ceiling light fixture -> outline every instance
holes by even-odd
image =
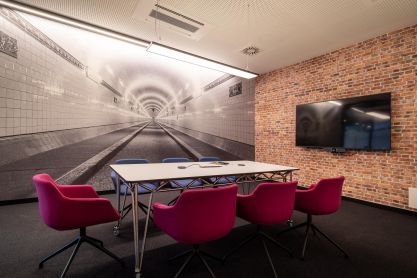
[[[8,8],[25,13],[33,15],[64,24],[109,37],[120,40],[143,47],[149,47],[150,42],[122,33],[111,30],[92,24],[86,22],[62,15],[58,14],[48,11],[26,4],[21,4],[15,1],[8,1],[0,0],[0,6]]]
[[[152,42],[147,49],[149,52],[167,57],[181,61],[204,67],[226,73],[241,77],[243,78],[250,79],[258,76],[258,74],[244,70],[202,57],[186,52],[160,44]]]
[[[26,4],[22,4],[15,1],[10,1],[0,0],[0,6],[8,8],[25,13],[33,15],[81,29],[130,43],[143,47],[147,47],[147,51],[167,57],[175,59],[219,71],[237,76],[248,79],[258,76],[258,74],[240,69],[235,67],[205,58],[173,48],[152,42],[147,41],[122,33],[118,32],[92,24],[79,20],[42,9]]]

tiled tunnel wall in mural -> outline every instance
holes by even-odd
[[[140,47],[0,7],[0,201],[23,199],[37,197],[31,179],[34,174],[44,172],[61,182],[70,181],[67,177],[77,175],[76,168],[88,161],[115,144],[126,138],[130,140],[119,152],[114,154],[89,177],[83,176],[86,181],[93,183],[97,190],[112,190],[108,164],[122,158],[144,158],[152,162],[160,162],[161,158],[168,156],[189,156],[171,137],[179,138],[202,155],[209,156],[218,156],[225,160],[254,158],[254,80],[248,80],[153,54]],[[147,124],[145,128],[136,134],[138,130]]]

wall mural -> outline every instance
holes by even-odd
[[[18,47],[17,44],[17,40],[0,31],[0,51],[15,58],[17,58]]]
[[[189,156],[164,130],[184,141],[204,156],[218,156],[223,160],[242,159],[254,159],[254,80],[248,80],[153,54],[140,47],[4,8],[0,9],[0,201],[30,198],[35,197],[35,191],[30,179],[35,173],[45,172],[61,182],[70,183],[81,178],[95,185],[97,190],[108,190],[113,188],[109,175],[108,164],[119,158],[145,158],[155,163],[168,156]],[[108,161],[102,161],[98,171],[84,177],[81,169],[98,154],[121,140],[125,139],[145,124],[149,124]]]

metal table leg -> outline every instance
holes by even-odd
[[[143,237],[142,242],[141,252],[140,255],[139,268],[141,271],[143,264],[143,260],[145,248],[146,241],[148,228],[151,210],[152,202],[153,198],[153,194],[152,191],[149,195],[148,206],[147,214],[146,215],[146,219]]]
[[[117,177],[116,181],[116,185],[117,203],[117,211],[118,211],[121,216],[122,214],[120,207],[120,180],[118,176]],[[116,224],[113,228],[113,232],[115,236],[118,236],[120,233],[120,225],[121,217],[120,217]]]
[[[140,265],[140,255],[141,255],[139,251],[139,219],[137,202],[138,200],[137,185],[133,183],[134,184],[130,184],[131,191],[132,205],[133,223],[134,241],[135,261],[135,273],[140,275],[141,268]]]

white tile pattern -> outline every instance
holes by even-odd
[[[167,115],[166,112],[162,112],[159,121],[210,134],[232,140],[252,145],[254,145],[254,107],[255,81],[242,79],[235,77],[228,80],[220,85],[200,94],[201,95],[182,105],[178,106]],[[242,81],[242,94],[233,97],[229,97],[229,87],[241,81]]]
[[[116,104],[114,100],[115,95],[107,89],[86,77],[85,71],[79,69],[40,43],[4,18],[0,16],[0,30],[16,39],[19,50],[17,59],[0,52],[0,137],[57,130],[112,124],[142,120],[143,117],[131,111],[128,103],[122,101]]]

